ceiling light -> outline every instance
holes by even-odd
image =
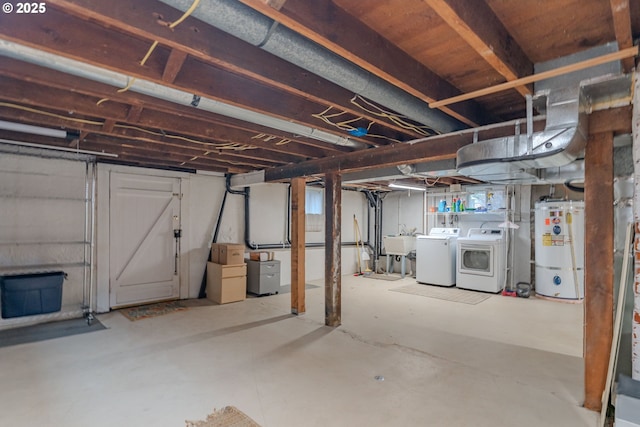
[[[4,130],[20,132],[44,136],[59,138],[67,138],[67,132],[63,130],[51,129],[38,126],[34,126],[20,123],[16,123],[0,120],[0,129],[4,129]]]
[[[390,188],[398,189],[402,189],[420,191],[426,191],[426,188],[417,186],[401,184],[391,183],[389,185]]]

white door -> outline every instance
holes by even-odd
[[[180,178],[172,178],[112,173],[110,183],[110,307],[116,307],[153,302],[163,300],[179,298],[179,264],[176,257],[177,250],[173,231],[180,228]]]

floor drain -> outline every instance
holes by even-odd
[[[377,381],[384,381],[384,377],[380,375],[378,375],[373,378]]]

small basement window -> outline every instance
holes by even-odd
[[[305,190],[305,231],[312,232],[319,232],[323,230],[324,210],[324,193],[322,188],[311,188],[307,187]]]

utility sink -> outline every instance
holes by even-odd
[[[412,251],[416,250],[416,237],[414,236],[400,235],[402,236],[383,236],[383,241],[385,249],[387,255],[408,255]]]

